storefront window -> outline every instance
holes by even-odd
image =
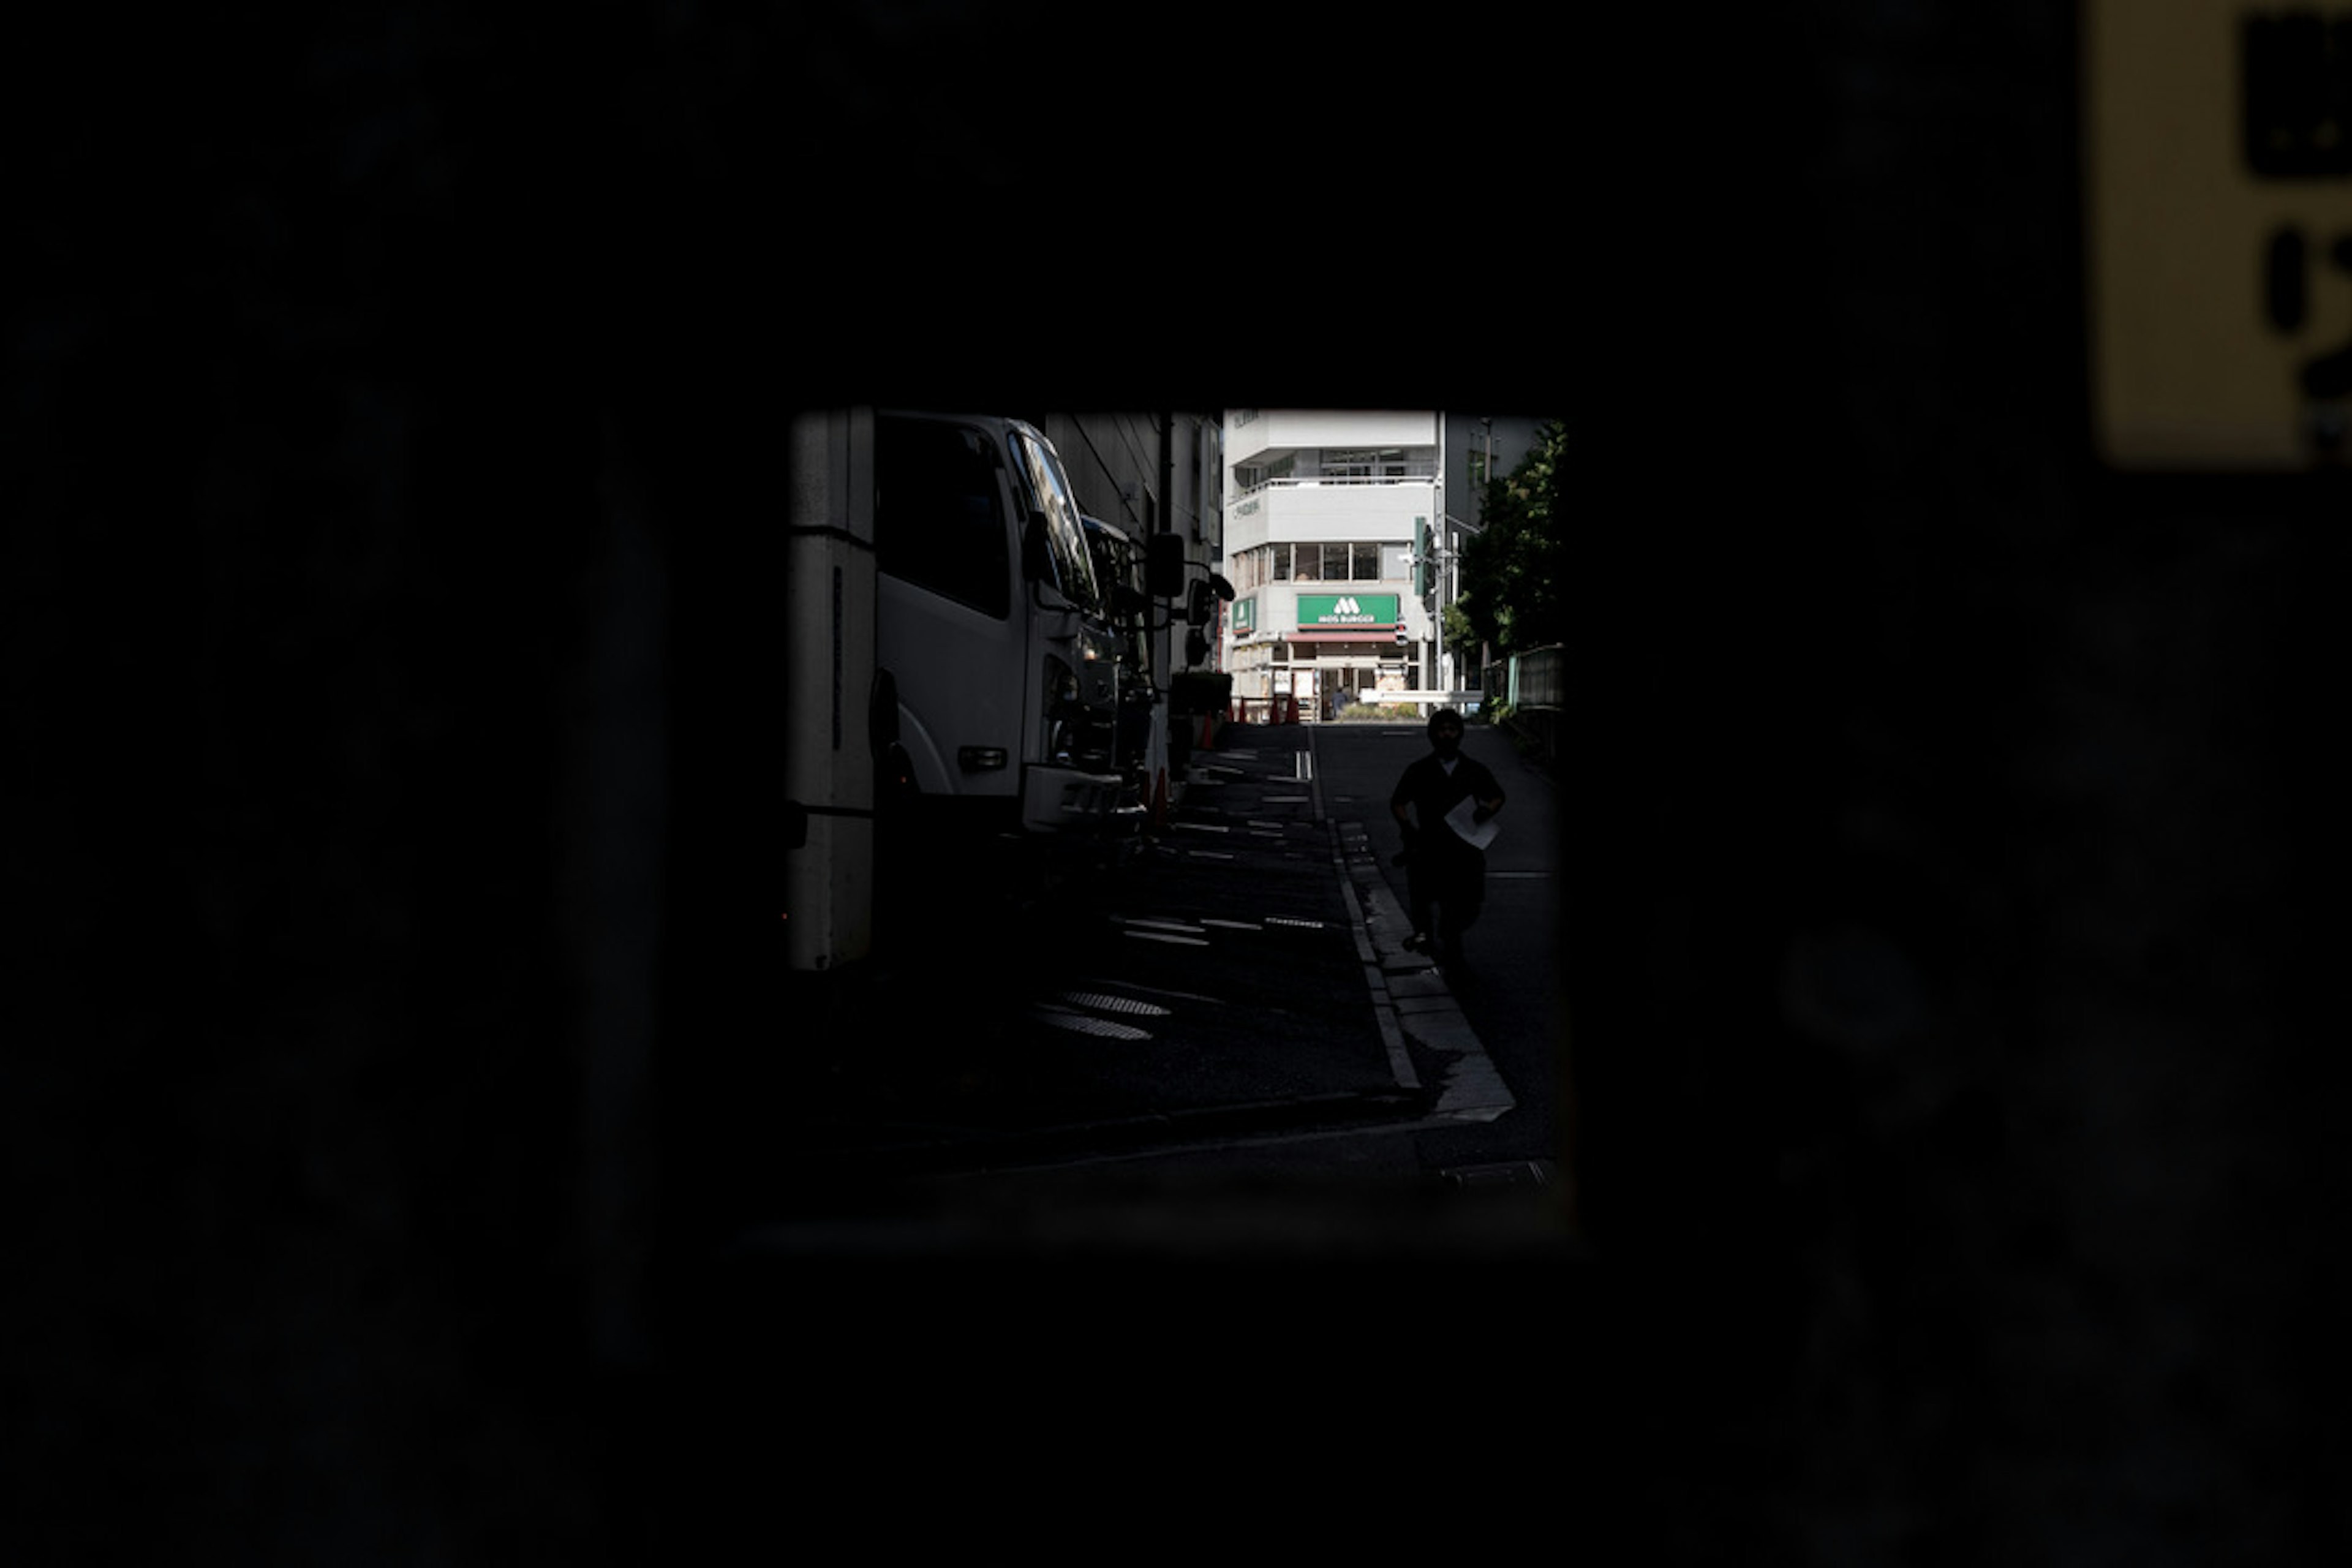
[[[1352,579],[1361,581],[1377,580],[1380,574],[1380,547],[1376,542],[1357,542],[1350,547],[1352,563],[1350,575]]]

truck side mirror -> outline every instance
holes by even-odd
[[[1206,625],[1211,617],[1212,589],[1206,580],[1195,580],[1190,586],[1185,617],[1189,625],[1195,626]]]
[[[1188,632],[1186,642],[1186,662],[1189,667],[1198,667],[1205,661],[1210,651],[1208,640],[1205,635],[1197,629]]]
[[[1146,561],[1146,589],[1152,598],[1174,600],[1184,593],[1185,558],[1184,541],[1175,533],[1156,533],[1148,537]]]

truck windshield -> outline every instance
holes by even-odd
[[[1013,434],[1018,469],[1024,478],[1029,493],[1045,518],[1048,547],[1055,584],[1073,604],[1097,617],[1104,614],[1104,601],[1095,577],[1084,535],[1080,513],[1056,456],[1034,432],[1020,429]]]

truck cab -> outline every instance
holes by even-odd
[[[878,678],[896,701],[878,742],[877,792],[962,819],[965,827],[1077,841],[1111,833],[1119,824],[1121,781],[1116,763],[1117,650],[1108,600],[1096,574],[1080,510],[1058,454],[1038,428],[1011,416],[878,410],[874,422],[875,661]]]

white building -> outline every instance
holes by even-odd
[[[1253,703],[1296,698],[1302,719],[1330,714],[1342,699],[1371,702],[1394,694],[1475,691],[1478,650],[1444,647],[1439,609],[1456,596],[1454,562],[1460,539],[1475,530],[1485,473],[1507,474],[1527,450],[1540,422],[1529,418],[1449,416],[1440,412],[1238,410],[1224,416],[1225,574],[1237,590],[1224,626],[1223,666],[1233,673],[1234,696]]]

